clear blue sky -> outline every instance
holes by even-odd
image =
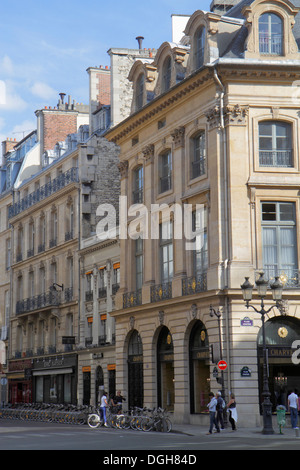
[[[140,0],[53,0],[49,1],[37,0],[0,0],[1,7],[0,12],[0,142],[9,137],[19,140],[36,126],[35,111],[46,106],[56,106],[59,92],[65,92],[78,102],[88,103],[88,76],[86,69],[91,66],[110,65],[110,59],[107,52],[111,47],[138,48],[136,36],[144,36],[143,48],[158,48],[165,40],[171,40],[171,14],[190,15],[198,9],[209,10],[210,0],[151,0],[147,2]],[[5,92],[5,104],[3,97],[3,88]]]

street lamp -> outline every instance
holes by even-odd
[[[275,278],[275,282],[270,285],[273,299],[276,303],[267,310],[264,307],[264,298],[266,297],[269,282],[264,277],[264,273],[261,271],[259,279],[255,282],[257,289],[257,294],[261,301],[261,306],[260,310],[249,303],[252,299],[253,286],[249,281],[248,277],[245,278],[245,282],[241,286],[243,294],[243,298],[246,303],[247,308],[251,307],[254,310],[261,315],[262,322],[263,344],[263,391],[262,395],[264,399],[262,404],[263,412],[263,427],[262,434],[273,434],[274,432],[272,424],[272,404],[270,400],[270,394],[268,382],[267,365],[267,353],[265,335],[265,315],[269,313],[274,307],[279,307],[279,303],[282,298],[282,294],[283,286],[278,277]]]
[[[221,317],[221,313],[219,309],[216,311],[210,304],[210,317],[216,316],[217,318],[218,324],[219,340],[220,356],[220,360],[222,360],[223,359],[222,348],[221,325],[220,323]],[[224,372],[225,371],[221,370],[221,382],[222,387],[221,392],[222,397],[225,401],[225,391],[224,376]],[[227,427],[227,414],[225,411],[223,414],[224,423],[224,427]]]

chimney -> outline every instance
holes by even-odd
[[[136,38],[137,42],[138,41],[140,51],[142,48],[142,42],[144,38],[145,37],[139,36],[137,37]]]

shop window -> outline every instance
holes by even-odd
[[[210,360],[209,345],[206,328],[201,321],[197,321],[192,330],[189,343],[189,356],[190,378],[190,401],[191,413],[207,412],[207,403],[209,402],[210,382]]]
[[[171,334],[167,327],[163,327],[159,335],[157,345],[157,353],[158,393],[158,406],[162,407],[169,411],[174,411],[174,400],[175,396],[174,383],[174,355],[172,335]]]

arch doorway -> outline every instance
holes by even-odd
[[[142,341],[140,336],[137,330],[134,330],[131,335],[128,346],[128,404],[129,408],[138,407],[143,407],[143,396],[144,392],[143,387],[143,350]]]
[[[210,358],[208,337],[206,329],[203,323],[199,319],[193,327],[190,335],[189,346],[189,356],[190,378],[190,396],[191,414],[207,411],[207,403],[209,402],[210,382]]]
[[[174,411],[174,363],[174,356],[172,336],[168,328],[164,326],[160,332],[157,344],[157,363],[158,385],[158,406],[166,409],[169,411]]]
[[[300,338],[300,320],[294,317],[284,316],[279,316],[268,320],[265,324],[266,347],[267,351],[268,365],[269,388],[271,395],[271,400],[274,412],[279,404],[287,407],[287,397],[290,391],[297,389],[300,394],[300,371],[299,366],[292,363],[292,343]],[[263,347],[262,328],[258,335],[257,345],[258,353],[259,387],[259,397],[260,407],[263,401],[262,393],[263,385]]]

